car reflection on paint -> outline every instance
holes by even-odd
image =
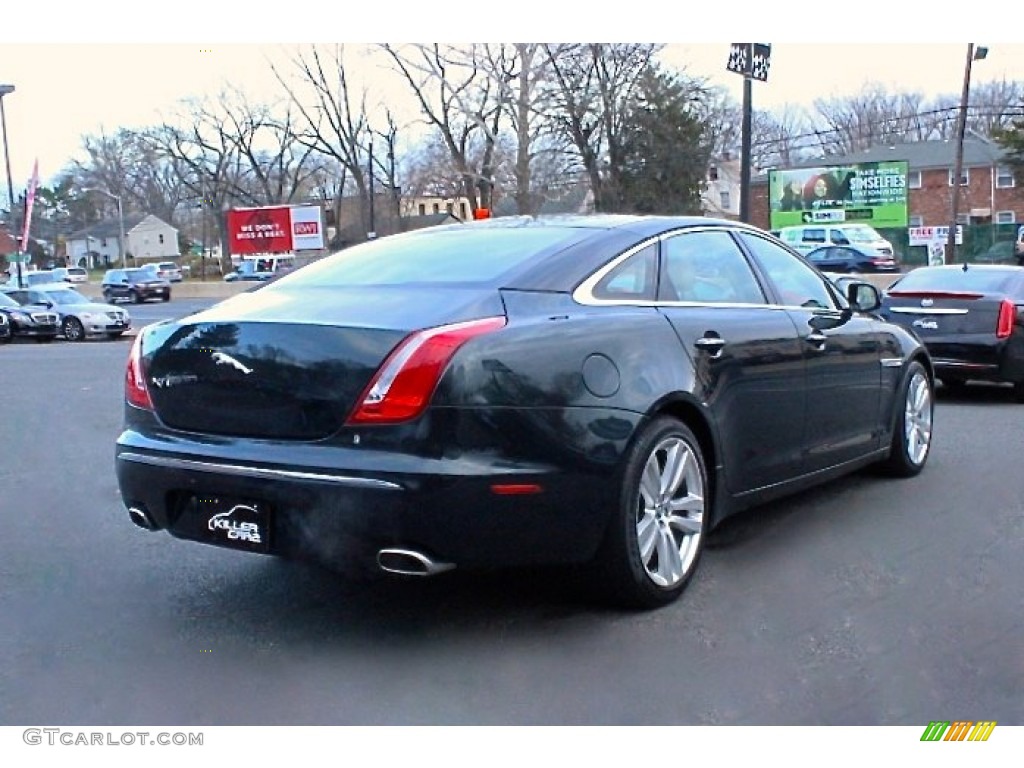
[[[126,372],[125,424],[115,449],[120,496],[138,526],[223,547],[320,560],[339,567],[369,561],[385,572],[423,576],[450,570],[569,563],[583,568],[603,594],[621,604],[652,608],[677,599],[695,572],[708,531],[731,514],[874,463],[903,477],[923,470],[932,439],[932,363],[916,335],[877,316],[879,292],[863,282],[845,294],[772,236],[742,224],[701,218],[594,216],[498,219],[416,231],[350,248],[189,317],[146,327],[135,341]]]

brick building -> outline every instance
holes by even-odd
[[[1005,152],[994,142],[977,136],[964,139],[961,184],[958,205],[958,223],[988,233],[987,244],[1012,236],[1017,224],[1024,224],[1024,183],[1017,185],[1012,168],[1005,161]],[[792,169],[871,162],[904,160],[908,162],[908,226],[948,226],[951,210],[953,177],[955,172],[956,142],[949,139],[914,143],[877,146],[861,152],[830,156],[794,165]],[[769,230],[768,174],[764,172],[751,180],[751,219],[753,224]],[[900,239],[899,233],[888,230],[884,234],[895,242]]]

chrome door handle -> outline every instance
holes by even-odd
[[[714,336],[705,336],[694,341],[697,349],[708,353],[710,357],[715,358],[719,357],[722,353],[726,341],[720,337]]]
[[[818,351],[823,351],[827,343],[827,336],[820,332],[813,332],[805,337],[805,340],[814,347]]]

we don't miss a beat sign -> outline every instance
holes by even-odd
[[[264,253],[285,253],[302,250],[318,250],[324,248],[324,240],[321,208],[317,206],[270,206],[266,207],[232,209],[228,211],[227,222],[231,253],[237,255]]]

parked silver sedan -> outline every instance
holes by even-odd
[[[91,336],[118,338],[131,328],[131,317],[126,310],[108,304],[95,302],[63,283],[42,285],[24,289],[8,289],[5,293],[20,304],[35,304],[50,305],[60,316],[60,333],[69,341],[80,341]]]

